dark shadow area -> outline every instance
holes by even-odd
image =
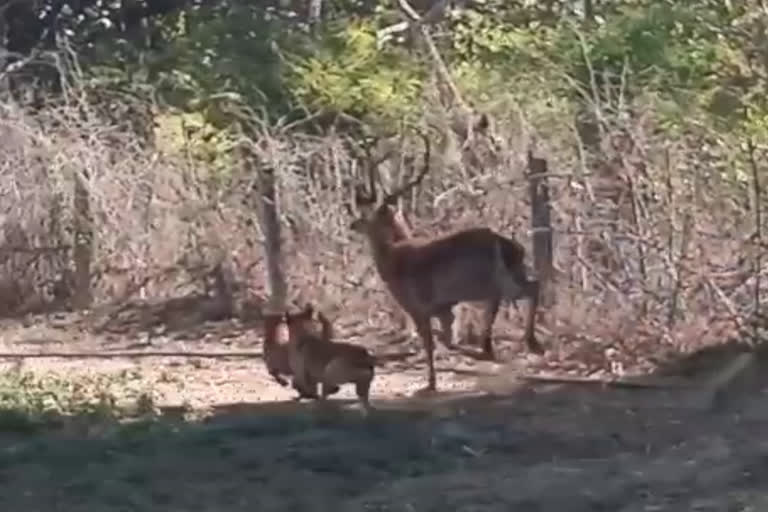
[[[686,397],[669,390],[640,391],[561,386],[531,386],[494,394],[448,394],[386,401],[373,399],[375,411],[366,419],[351,401],[238,403],[214,405],[205,418],[189,420],[190,412],[177,406],[121,422],[103,412],[78,416],[35,415],[8,408],[0,414],[0,483],[0,506],[5,510],[216,510],[282,511],[287,510],[455,510],[628,511],[730,510],[762,504],[768,481],[768,446],[754,441],[768,426],[768,408],[757,399],[744,402],[739,418],[688,406]]]

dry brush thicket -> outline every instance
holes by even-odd
[[[592,346],[650,358],[662,342],[678,347],[724,340],[745,328],[754,318],[756,273],[756,254],[754,202],[749,185],[736,185],[727,177],[732,153],[708,135],[693,129],[673,140],[655,127],[653,111],[646,107],[643,114],[605,131],[599,151],[589,157],[568,135],[539,133],[537,155],[548,160],[553,229],[556,304],[542,313],[545,344],[566,352],[574,351],[580,337]],[[72,296],[76,182],[87,188],[95,243],[91,271],[94,302],[99,305],[141,294],[156,298],[182,295],[200,283],[201,271],[222,262],[243,290],[259,299],[266,294],[263,240],[254,199],[255,181],[235,158],[230,174],[216,176],[207,165],[181,151],[171,155],[149,145],[119,118],[112,120],[72,100],[32,112],[8,101],[0,105],[0,157],[2,301],[5,312],[32,310],[48,301]],[[355,316],[383,329],[401,317],[379,281],[363,239],[350,232],[348,207],[356,179],[364,179],[364,165],[341,136],[318,137],[275,131],[252,146],[261,165],[276,169],[284,242],[284,263],[291,295],[300,294],[336,315]],[[432,128],[437,145],[430,175],[405,203],[405,212],[417,234],[436,233],[474,225],[487,225],[521,240],[531,255],[530,216],[525,156],[531,140],[512,114],[495,119],[492,144],[481,134],[462,147],[454,132]],[[400,151],[381,166],[385,179],[399,180],[421,161],[419,138],[406,136]],[[521,319],[501,316],[496,328],[497,335],[514,328],[516,340]],[[386,142],[399,147],[397,137]]]

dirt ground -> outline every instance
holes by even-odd
[[[267,377],[260,358],[229,359],[166,357],[88,359],[74,358],[24,359],[23,370],[63,374],[123,374],[151,386],[156,404],[169,413],[151,422],[35,433],[0,432],[0,511],[239,510],[504,511],[757,511],[768,505],[768,443],[759,432],[768,432],[768,410],[762,383],[714,410],[695,388],[623,389],[590,385],[522,384],[513,375],[547,363],[526,355],[517,342],[500,342],[506,365],[485,362],[441,349],[438,358],[440,395],[427,398],[409,397],[425,380],[423,355],[410,343],[395,344],[382,338],[361,340],[379,353],[412,350],[415,354],[382,364],[373,386],[372,401],[377,410],[367,419],[358,414],[350,390],[342,390],[333,404],[350,403],[348,408],[289,401],[293,394]],[[245,330],[225,335],[214,329],[195,337],[162,336],[149,341],[129,335],[93,335],[77,328],[7,322],[0,327],[0,350],[13,353],[92,352],[121,350],[204,351],[259,351],[259,333]],[[170,413],[181,405],[202,412],[194,420]]]

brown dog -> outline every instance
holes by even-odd
[[[304,389],[316,383],[321,385],[321,399],[324,399],[338,391],[341,384],[354,382],[358,398],[366,415],[370,410],[369,396],[371,383],[375,373],[374,369],[375,363],[374,357],[363,347],[348,343],[331,341],[332,327],[330,321],[320,312],[316,317],[321,327],[318,331],[312,306],[308,303],[302,312],[293,314],[285,313],[285,320],[288,327],[289,345],[289,362],[297,385]]]
[[[265,364],[269,373],[277,383],[284,387],[289,384],[283,376],[293,376],[289,360],[289,343],[280,341],[279,330],[284,321],[284,314],[264,314],[264,331],[263,354]],[[318,399],[317,382],[310,379],[299,381],[292,379],[292,386],[298,393],[294,400],[305,398]]]

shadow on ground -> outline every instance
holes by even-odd
[[[768,409],[757,396],[744,402],[738,413],[715,412],[689,405],[686,395],[666,390],[636,391],[550,385],[515,389],[493,395],[447,395],[373,403],[378,408],[368,419],[340,400],[321,408],[317,403],[278,402],[254,404],[220,404],[193,421],[176,409],[124,422],[90,416],[27,416],[19,410],[6,410],[0,419],[0,509],[9,511],[58,509],[70,511],[155,510],[241,510],[444,511],[448,510],[595,511],[757,510],[768,503],[768,444],[762,440],[768,424]]]

